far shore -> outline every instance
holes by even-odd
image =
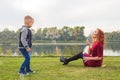
[[[86,43],[33,43],[33,45],[86,45]],[[17,44],[9,44],[12,45],[19,45]]]
[[[48,42],[44,43],[33,43],[33,45],[86,45],[86,43],[84,41],[83,43],[73,42],[69,43],[71,42],[67,43],[66,42],[64,43],[65,42],[59,43],[61,42],[56,43],[58,42],[52,43],[54,42],[49,43],[51,42]],[[1,45],[19,45],[17,44],[13,44],[15,43],[11,44],[0,44]],[[120,42],[113,41],[111,42],[105,42],[108,43],[120,43]]]

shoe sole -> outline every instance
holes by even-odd
[[[30,73],[36,73],[36,71],[32,71],[34,72],[27,72]]]
[[[19,75],[29,75],[29,73],[25,74],[21,73],[18,72]]]

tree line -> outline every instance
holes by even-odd
[[[107,32],[105,33],[106,37],[106,41],[109,42],[120,42],[120,30],[116,31],[110,32]]]
[[[83,26],[76,26],[72,28],[68,26],[65,26],[59,29],[57,27],[53,27],[47,28],[48,27],[44,28],[40,28],[36,31],[33,29],[31,29],[31,30],[33,34],[32,38],[34,43],[49,42],[81,42],[79,41],[84,42],[86,38],[84,34],[84,31],[85,27]],[[16,31],[12,31],[7,28],[4,29],[4,30],[0,32],[0,44],[11,44],[18,43],[18,39],[19,33],[21,29],[19,29]]]
[[[33,29],[31,29],[31,30],[33,34],[32,39],[33,39],[33,43],[37,43],[52,42],[85,42],[86,38],[88,38],[84,35],[84,31],[85,27],[83,26],[75,26],[72,28],[68,26],[65,26],[61,28],[60,29],[56,27],[44,28],[40,28],[36,31]],[[21,29],[19,29],[16,31],[12,31],[7,28],[4,29],[4,30],[0,32],[0,44],[14,44],[18,43],[18,37]],[[115,31],[111,32],[107,32],[105,33],[106,37],[106,41],[110,42],[113,41],[113,42],[118,41],[116,42],[120,41],[120,31]]]

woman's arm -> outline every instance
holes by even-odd
[[[90,54],[91,53],[90,50],[90,45],[88,45],[88,53]]]
[[[86,44],[88,45],[88,52],[90,55],[90,41],[88,40],[86,40]]]
[[[101,57],[84,57],[83,59],[87,61],[90,60],[101,60],[103,58]]]

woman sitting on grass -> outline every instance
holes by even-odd
[[[93,67],[101,67],[102,66],[103,58],[103,51],[105,38],[104,33],[101,29],[97,29],[93,32],[92,37],[93,43],[91,47],[90,48],[90,43],[88,39],[86,42],[86,44],[89,46],[88,53],[81,52],[69,58],[68,59],[63,57],[63,55],[60,59],[60,61],[63,62],[63,65],[66,65],[70,62],[74,60],[80,59],[81,58],[83,60],[84,66]]]

